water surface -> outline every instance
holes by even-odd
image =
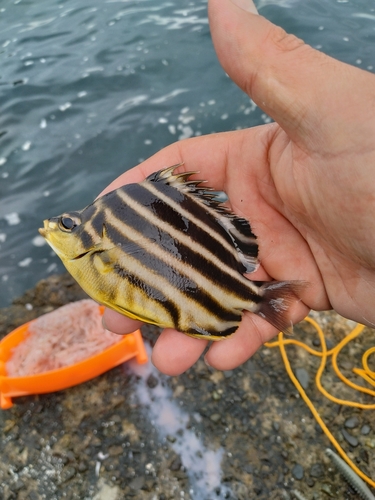
[[[37,232],[43,219],[68,210],[83,208],[115,177],[168,144],[183,138],[266,123],[270,119],[225,76],[217,60],[210,39],[205,0],[90,0],[38,0],[15,0],[0,3],[0,307],[4,305],[49,274],[63,271],[63,266]],[[278,0],[259,0],[258,5],[262,14],[317,48],[342,60],[370,71],[375,67],[375,10],[372,0]]]

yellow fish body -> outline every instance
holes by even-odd
[[[252,272],[257,268],[258,244],[247,220],[237,216],[224,207],[209,188],[199,186],[201,181],[188,180],[191,173],[174,174],[177,165],[154,173],[140,183],[126,185],[103,196],[81,211],[70,212],[44,221],[44,228],[39,230],[60,258],[69,272],[93,299],[129,317],[160,326],[174,328],[189,335],[216,340],[230,336],[238,328],[244,309],[256,313],[282,331],[291,325],[288,313],[290,304],[299,299],[296,295],[303,284],[299,282],[253,282],[243,275]]]

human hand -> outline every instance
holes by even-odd
[[[239,131],[200,137],[176,143],[158,153],[134,169],[123,174],[105,190],[108,191],[129,182],[140,182],[151,172],[183,161],[185,170],[198,170],[213,188],[226,191],[234,212],[249,219],[259,242],[261,267],[250,279],[304,280],[311,283],[291,312],[292,322],[299,322],[310,308],[320,310],[332,307],[344,316],[372,326],[375,322],[374,302],[375,282],[375,148],[373,138],[374,130],[375,76],[337,61],[313,49],[263,18],[251,13],[253,6],[246,0],[235,0],[242,8],[227,0],[209,0],[210,25],[214,44],[220,61],[227,73],[276,123]],[[271,325],[256,315],[245,312],[240,327],[231,338],[212,344],[206,355],[207,363],[219,369],[232,369],[246,360],[265,342],[278,333]],[[197,360],[207,345],[207,341],[191,338],[173,330],[165,330],[158,339],[153,352],[153,361],[159,370],[172,376],[182,373]],[[137,323],[108,309],[104,315],[107,328],[118,333],[127,333],[138,327]]]

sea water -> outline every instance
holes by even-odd
[[[270,118],[230,81],[219,65],[210,38],[205,0],[24,0],[8,0],[0,4],[0,308],[44,277],[63,271],[63,265],[37,233],[43,219],[68,211],[83,208],[115,177],[172,142],[203,134],[247,127],[269,122]],[[353,65],[372,71],[375,66],[375,5],[371,0],[258,0],[260,13],[318,49]]]

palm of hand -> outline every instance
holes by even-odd
[[[271,174],[276,170],[284,180],[285,186],[293,185],[294,179],[289,177],[293,171],[293,159],[288,153],[290,146],[276,124],[246,130],[201,137],[174,144],[155,155],[140,166],[126,173],[109,186],[109,190],[129,182],[138,182],[153,171],[167,165],[184,162],[184,170],[200,170],[199,178],[206,178],[210,186],[226,191],[234,211],[248,218],[259,241],[261,266],[250,279],[304,280],[310,283],[302,298],[304,302],[297,303],[291,313],[292,322],[297,322],[305,316],[309,307],[321,309],[329,306],[321,276],[313,254],[300,231],[285,216],[284,211],[290,210],[280,197]],[[230,339],[212,344],[206,356],[207,362],[221,369],[230,369],[244,362],[266,341],[278,333],[271,325],[253,314],[245,313],[240,327]],[[169,329],[160,336],[154,350],[153,359],[158,368],[170,374],[180,373],[193,364],[206,347],[207,342],[187,337]],[[111,311],[106,312],[106,323],[112,330],[122,333],[130,332],[136,327],[136,323]],[[295,195],[292,201],[296,213],[302,210]],[[286,147],[281,147],[281,141],[285,142]]]

